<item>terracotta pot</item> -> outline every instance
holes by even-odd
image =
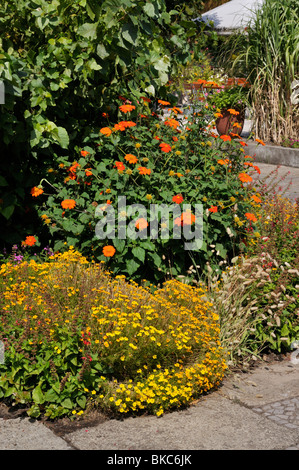
[[[245,110],[239,111],[239,114],[235,115],[226,110],[221,110],[222,117],[217,118],[216,123],[216,128],[219,134],[222,135],[227,135],[231,132],[240,135],[242,131],[244,126],[245,116]],[[235,126],[233,126],[234,123],[238,123],[241,127]]]

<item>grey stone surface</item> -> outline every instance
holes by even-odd
[[[65,440],[57,436],[49,429],[41,423],[37,421],[33,421],[28,418],[24,418],[6,419],[0,418],[0,450],[70,450],[71,448]]]

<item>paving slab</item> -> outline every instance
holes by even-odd
[[[66,441],[66,440],[59,437],[39,421],[33,420],[29,418],[22,418],[6,419],[0,418],[0,450],[69,450],[71,449],[70,445]]]

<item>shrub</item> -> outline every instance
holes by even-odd
[[[0,266],[0,302],[3,313],[0,329],[0,337],[5,345],[5,363],[0,365],[0,397],[4,402],[25,408],[30,417],[44,415],[51,419],[63,416],[79,415],[94,406],[105,412],[116,414],[136,414],[143,411],[160,415],[165,411],[188,405],[195,398],[219,384],[226,369],[225,358],[219,342],[219,320],[210,303],[202,299],[204,292],[176,281],[170,281],[153,293],[120,276],[113,279],[101,264],[90,263],[78,253],[71,249],[63,254],[56,254],[46,262],[24,261],[20,263],[9,262]]]
[[[144,278],[157,282],[173,276],[184,275],[191,261],[203,271],[207,262],[217,267],[219,260],[234,256],[238,252],[241,242],[247,234],[247,228],[252,227],[257,219],[253,213],[258,205],[246,186],[252,179],[247,170],[259,171],[258,167],[250,162],[250,156],[243,156],[246,143],[229,136],[217,136],[206,122],[208,110],[204,107],[186,120],[180,114],[179,108],[167,108],[170,103],[160,100],[160,117],[150,111],[147,97],[143,103],[120,105],[120,120],[116,124],[108,120],[98,135],[90,136],[87,144],[78,149],[75,158],[62,157],[58,158],[56,167],[52,168],[47,180],[37,181],[32,193],[39,205],[39,214],[52,236],[54,251],[63,249],[65,241],[87,256],[99,261],[109,261],[109,268],[116,274],[125,274],[139,281]],[[193,227],[201,220],[201,214],[195,217],[196,205],[202,203],[202,245],[185,245],[193,235]],[[169,220],[164,220],[158,211],[163,205],[178,212],[178,216],[170,211]],[[126,197],[126,207],[118,209],[119,196]],[[96,231],[104,220],[106,225],[101,236]],[[103,251],[104,246],[114,246],[107,257]],[[168,117],[162,115],[167,110],[173,113]],[[137,225],[138,217],[144,225]],[[122,231],[124,226],[127,231],[124,236]],[[152,212],[153,203],[157,212]],[[174,233],[179,233],[179,238],[175,238]],[[102,218],[107,212],[107,219]]]
[[[165,93],[169,74],[189,57],[190,45],[187,38],[196,37],[196,25],[174,10],[167,12],[164,1],[119,2],[112,0],[100,2],[94,0],[82,1],[60,0],[54,2],[45,0],[41,2],[8,0],[0,4],[0,79],[5,85],[5,104],[0,105],[0,121],[1,135],[0,152],[2,157],[0,164],[0,210],[1,224],[4,228],[0,235],[0,239],[7,244],[17,243],[24,234],[24,224],[31,230],[36,221],[29,194],[33,179],[36,175],[45,176],[48,165],[55,161],[57,155],[67,155],[92,129],[101,127],[101,110],[108,108],[120,94],[128,93],[139,98],[141,89],[153,95],[159,90],[160,97]]]

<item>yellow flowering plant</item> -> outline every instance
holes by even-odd
[[[124,276],[113,277],[98,263],[90,263],[73,248],[64,253],[54,255],[46,262],[26,261],[16,265],[8,262],[0,266],[0,306],[3,313],[0,329],[0,338],[5,345],[5,362],[0,364],[0,399],[26,408],[28,415],[34,417],[44,415],[50,419],[65,416],[75,417],[94,407],[110,414],[135,414],[146,412],[161,415],[164,411],[179,408],[187,405],[203,393],[219,385],[226,371],[225,354],[219,342],[219,319],[211,304],[204,299],[205,290],[200,290],[173,280],[154,292],[126,280]]]

